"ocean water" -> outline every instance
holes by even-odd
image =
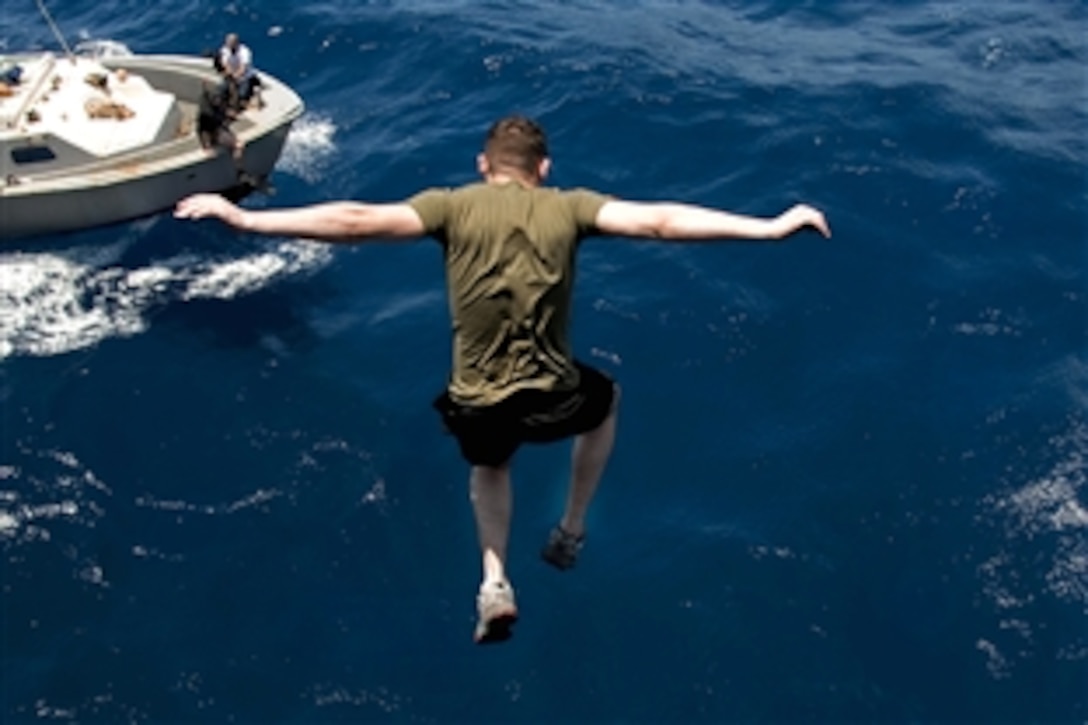
[[[594,239],[582,248],[574,316],[577,353],[617,377],[625,391],[616,450],[591,514],[589,540],[576,570],[559,574],[536,554],[563,503],[568,447],[528,447],[517,455],[510,568],[523,616],[510,643],[481,649],[470,642],[479,564],[462,460],[428,405],[448,372],[449,341],[440,253],[435,243],[334,247],[288,238],[259,238],[163,215],[119,226],[9,245],[0,251],[0,719],[12,722],[370,722],[1083,721],[1088,715],[1088,384],[1085,263],[1088,238],[1088,6],[1078,0],[639,2],[400,1],[335,3],[71,1],[48,3],[68,39],[111,38],[139,52],[200,52],[239,31],[260,67],[291,83],[307,102],[273,178],[275,194],[247,199],[252,208],[342,199],[397,200],[426,185],[469,182],[483,130],[497,116],[517,110],[538,116],[551,133],[556,182],[638,199],[678,199],[767,216],[803,200],[825,209],[835,237],[804,234],[779,244],[656,244]],[[7,2],[0,16],[0,50],[57,47],[32,3]]]

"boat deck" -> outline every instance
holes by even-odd
[[[155,89],[140,75],[124,71],[112,72],[93,59],[76,57],[58,59],[49,54],[19,65],[23,70],[23,78],[19,84],[9,88],[10,95],[0,100],[0,138],[52,135],[91,157],[103,158],[155,142],[167,135],[175,108],[173,95]]]

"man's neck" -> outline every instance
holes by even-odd
[[[516,183],[527,188],[533,188],[540,185],[539,180],[526,175],[505,171],[494,172],[485,176],[485,182],[494,185],[502,185],[512,183]]]

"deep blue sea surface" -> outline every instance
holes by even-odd
[[[137,52],[201,53],[238,31],[261,67],[295,86],[307,104],[274,175],[275,196],[251,196],[247,206],[294,205],[339,198],[397,200],[426,185],[470,182],[482,134],[495,117],[515,110],[538,116],[551,133],[556,182],[638,199],[679,199],[765,216],[804,200],[827,211],[834,239],[805,234],[781,244],[674,245],[596,239],[582,248],[574,318],[577,354],[615,375],[624,388],[619,440],[590,519],[589,541],[576,570],[559,574],[537,555],[565,497],[567,446],[525,448],[515,461],[515,509],[510,568],[523,616],[509,644],[479,649],[471,640],[479,566],[463,461],[429,406],[449,370],[449,334],[440,252],[435,243],[334,247],[288,238],[260,238],[164,215],[134,223],[6,246],[0,253],[0,532],[2,631],[0,719],[13,722],[624,721],[1083,721],[1088,715],[1088,378],[1085,265],[1088,235],[1088,7],[1081,0],[638,2],[180,0],[172,3],[68,0],[48,3],[68,39],[113,38]],[[0,16],[0,51],[57,46],[31,2],[7,0]]]

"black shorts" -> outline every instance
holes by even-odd
[[[615,385],[610,377],[577,361],[580,378],[579,385],[572,391],[521,390],[495,405],[483,407],[465,406],[455,403],[446,392],[437,397],[433,404],[441,416],[447,431],[457,439],[463,456],[470,464],[497,467],[506,463],[522,443],[546,443],[572,437],[593,430],[606,420],[612,409],[615,396]]]

